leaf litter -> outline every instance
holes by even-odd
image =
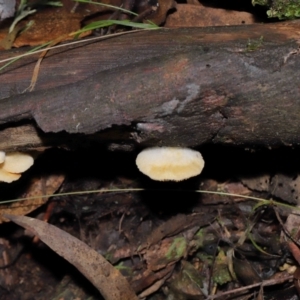
[[[297,216],[297,210],[290,204],[290,209],[280,206],[278,201],[267,200],[259,202],[246,198],[252,196],[267,195],[261,188],[259,176],[256,181],[261,191],[252,191],[239,181],[224,182],[211,178],[185,182],[180,185],[180,190],[175,184],[161,183],[154,185],[146,179],[150,186],[143,191],[122,192],[122,188],[136,188],[141,182],[130,179],[137,178],[137,170],[133,170],[125,176],[114,177],[113,173],[131,169],[114,162],[111,166],[111,155],[98,163],[102,166],[103,174],[91,174],[88,161],[78,163],[67,172],[64,182],[56,193],[94,190],[94,193],[59,196],[53,195],[47,202],[53,204],[53,211],[49,221],[56,227],[39,220],[42,216],[38,212],[42,207],[31,213],[34,219],[21,216],[12,216],[15,208],[10,209],[8,218],[27,229],[23,232],[18,230],[17,236],[29,239],[24,252],[40,252],[43,242],[74,265],[93,283],[106,299],[118,299],[118,296],[108,295],[103,292],[103,281],[101,277],[94,278],[90,268],[96,268],[98,275],[110,269],[118,270],[118,275],[108,283],[118,285],[118,278],[130,288],[135,297],[151,299],[216,299],[226,295],[228,299],[239,296],[246,296],[251,299],[263,285],[261,293],[268,298],[271,294],[270,288],[278,285],[278,289],[292,296],[296,293],[293,278],[300,257],[298,247],[298,218],[293,220],[291,216]],[[22,269],[31,264],[22,254],[11,267],[6,268],[14,279],[10,282],[4,280],[6,288],[12,289]],[[3,252],[9,257],[4,264],[9,264],[16,254],[14,241],[18,240],[12,232],[3,238],[4,246]],[[57,262],[51,267],[59,270],[64,277],[55,284],[70,280],[65,289],[75,295],[80,293],[74,289],[74,279],[66,277],[71,275]],[[191,188],[195,184],[212,192],[230,194],[239,191],[241,198],[217,194],[194,193]],[[37,243],[31,242],[29,232],[36,234],[42,240]],[[46,286],[38,285],[45,295],[55,295]],[[89,291],[83,298],[93,295],[94,299],[102,299],[97,293]],[[68,161],[77,161],[83,154],[79,154]],[[108,263],[110,267],[101,268],[103,262]],[[92,262],[98,261],[97,254],[101,257],[99,265]],[[112,193],[102,192],[110,189],[116,191]],[[118,286],[114,288],[124,290],[128,288]],[[25,183],[29,179],[25,177],[21,180]],[[277,176],[272,174],[270,182]],[[54,188],[48,193],[55,193]]]

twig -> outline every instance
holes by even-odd
[[[215,295],[211,295],[206,298],[208,300],[216,299],[218,298],[222,298],[225,296],[241,292],[246,291],[246,290],[261,286],[261,287],[270,286],[283,283],[294,279],[294,276],[292,275],[288,275],[290,276],[280,278],[265,280],[261,282],[249,285],[232,290],[228,291]]]

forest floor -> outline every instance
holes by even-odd
[[[36,299],[103,299],[99,292],[99,284],[91,284],[89,276],[93,272],[90,265],[91,249],[111,263],[129,281],[129,286],[140,299],[156,300],[221,299],[299,299],[300,254],[299,249],[299,217],[297,213],[300,196],[300,159],[298,148],[289,146],[270,150],[252,144],[248,148],[217,145],[205,145],[198,149],[206,161],[202,175],[180,182],[159,182],[153,181],[138,171],[134,161],[139,151],[105,144],[78,146],[74,149],[48,149],[36,157],[34,164],[19,180],[9,184],[0,183],[0,200],[17,199],[14,203],[1,203],[0,213],[19,216],[13,223],[2,217],[0,244],[0,299],[23,300]],[[9,18],[0,23],[0,47],[4,51],[13,47],[35,46],[58,39],[62,41],[70,40],[69,34],[94,21],[117,18],[123,21],[127,17],[93,4],[76,4],[70,0],[62,0],[62,7],[44,6],[17,23],[15,32],[8,36],[8,29],[14,18]],[[274,21],[266,18],[264,9],[239,1],[215,1],[202,4],[195,0],[178,3],[166,1],[138,1],[133,8],[139,15],[138,21],[149,19],[155,24],[169,28],[184,27],[239,25]],[[78,256],[65,249],[77,250],[77,241],[68,242],[65,231],[84,242],[84,251]],[[126,30],[121,26],[112,26],[105,29],[87,32],[86,35],[100,35]],[[61,230],[41,232],[42,225],[35,220],[47,221]],[[120,6],[122,1],[112,0],[105,3]],[[28,215],[36,219],[30,223],[23,215]],[[32,24],[26,31],[20,32],[31,20]],[[97,266],[96,270],[100,275],[105,271]],[[106,300],[120,299],[112,296]],[[14,223],[22,223],[23,229]]]

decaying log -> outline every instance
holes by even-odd
[[[109,135],[110,130],[118,131],[119,140],[146,145],[171,145],[198,146],[204,143],[257,144],[267,145],[296,144],[300,142],[299,100],[300,58],[298,54],[298,35],[300,22],[289,22],[277,24],[187,29],[163,30],[133,33],[68,51],[58,51],[45,59],[35,92],[15,95],[0,101],[0,121],[3,129],[18,125],[18,121],[33,121],[41,131],[42,140],[46,140],[49,134],[67,132],[70,139],[75,138],[80,134],[91,135],[104,132]],[[29,64],[19,63],[1,75],[1,82],[7,82],[6,87],[0,87],[1,99],[12,93],[12,74],[16,74],[14,90],[21,91],[30,80]],[[96,67],[92,67],[91,62],[96,62]],[[59,79],[55,82],[53,74]],[[120,137],[123,130],[127,133]],[[86,59],[90,63],[85,65]],[[70,74],[77,74],[73,78]]]

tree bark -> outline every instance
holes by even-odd
[[[65,134],[70,140],[82,134],[89,138],[107,139],[150,146],[157,145],[184,146],[195,147],[208,142],[239,145],[254,144],[269,146],[284,144],[298,144],[300,140],[300,112],[299,97],[300,61],[298,53],[298,36],[299,21],[276,24],[149,31],[129,34],[69,50],[60,50],[50,56],[43,62],[36,91],[19,95],[11,91],[14,83],[14,90],[22,90],[30,79],[29,68],[33,65],[31,57],[10,67],[1,77],[6,84],[0,87],[1,98],[14,94],[0,102],[0,122],[4,131],[0,132],[0,140],[4,132],[28,121],[34,122],[25,126],[32,134],[39,135],[41,142],[36,139],[33,146],[43,146],[46,140],[51,145],[54,133],[66,132],[63,136],[56,134],[57,139],[65,140]],[[6,146],[0,143],[0,147],[5,150]]]

